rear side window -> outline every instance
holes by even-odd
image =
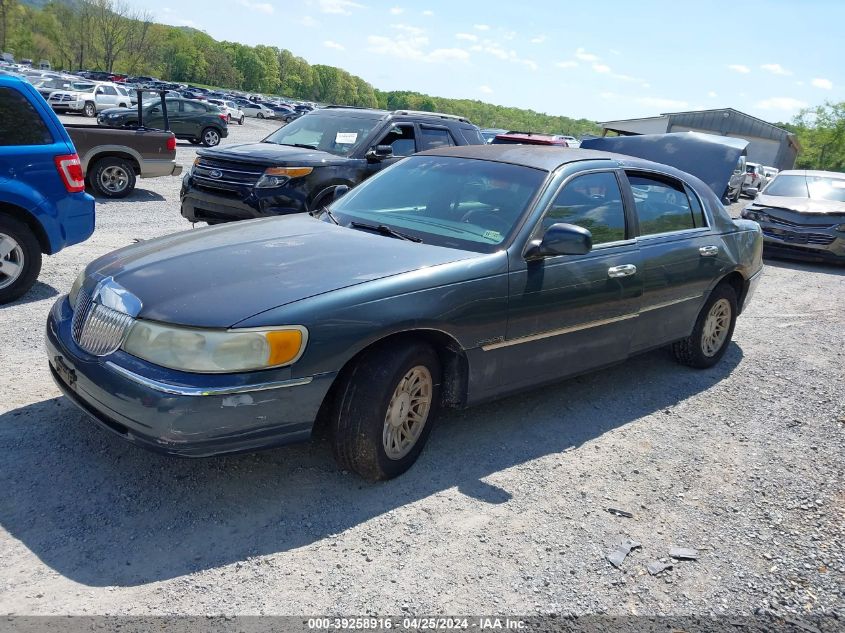
[[[187,113],[204,113],[208,111],[205,106],[201,104],[189,101],[185,101],[183,104],[183,111]]]
[[[695,212],[683,185],[673,179],[633,173],[628,173],[639,221],[640,235],[645,236],[691,229],[706,225],[697,199]]]
[[[421,126],[420,132],[421,134],[421,151],[457,145],[456,144],[447,128],[434,128]]]
[[[53,142],[52,136],[42,117],[20,92],[8,87],[0,87],[0,146],[37,145],[47,145]]]
[[[594,245],[626,239],[625,216],[621,193],[616,176],[610,172],[598,172],[576,177],[566,184],[557,196],[542,222],[543,230],[556,223],[570,223],[587,229],[591,232]]]
[[[460,129],[466,141],[470,144],[485,144],[487,141],[480,131],[477,127],[462,127]]]

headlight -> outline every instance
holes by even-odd
[[[759,222],[768,220],[768,216],[766,214],[752,209],[747,208],[742,211],[741,216],[743,218]]]
[[[70,290],[68,297],[69,302],[72,309],[75,309],[78,296],[80,290],[83,284],[86,277],[85,268],[79,274],[73,283]]]
[[[182,371],[204,373],[238,372],[264,369],[292,364],[303,354],[307,341],[307,329],[301,326],[287,326],[276,329],[258,330],[210,330],[164,325],[148,321],[138,320],[133,325],[122,347],[124,351],[154,364]]]
[[[264,173],[255,186],[258,188],[267,188],[280,187],[287,183],[290,179],[307,176],[313,171],[313,167],[274,167],[266,169]]]
[[[841,224],[836,227],[836,230],[841,232],[845,232],[845,224]]]

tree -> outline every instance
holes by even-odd
[[[786,128],[796,134],[803,150],[797,159],[796,168],[817,169],[831,171],[845,171],[845,102],[835,103],[827,102],[823,105],[801,111],[795,118],[792,125]]]
[[[17,0],[0,0],[0,52],[7,51],[7,39],[12,26],[11,21],[15,8],[17,4]]]

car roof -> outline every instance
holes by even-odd
[[[525,132],[506,132],[508,133],[497,134],[495,140],[503,139],[501,140],[519,141],[541,145],[564,145],[566,141],[563,137],[545,134],[536,134]]]
[[[778,176],[785,175],[814,176],[827,177],[841,179],[845,179],[845,173],[819,170],[783,170],[778,172]]]
[[[546,171],[553,171],[565,164],[589,160],[602,160],[615,161],[617,165],[621,159],[631,163],[638,162],[651,163],[603,151],[568,148],[561,146],[549,146],[513,144],[486,144],[445,147],[422,152],[418,155],[436,155],[485,160],[529,167]]]

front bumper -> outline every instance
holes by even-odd
[[[827,229],[791,227],[785,228],[772,223],[760,222],[763,233],[764,250],[767,255],[771,255],[815,261],[825,261],[845,263],[845,235],[832,229]]]
[[[336,374],[330,373],[291,379],[289,367],[285,377],[274,371],[272,383],[261,372],[245,375],[201,375],[170,371],[150,365],[120,351],[102,358],[89,355],[74,343],[71,336],[72,311],[65,295],[55,302],[47,320],[46,345],[51,374],[57,385],[70,400],[102,426],[135,444],[160,452],[188,457],[198,457],[257,450],[309,439],[315,418]],[[242,381],[235,386],[225,384],[236,380]]]
[[[85,105],[85,101],[80,101],[70,102],[64,101],[60,102],[54,101],[50,101],[49,104],[53,110],[58,111],[81,111]]]
[[[160,160],[156,159],[150,160],[143,160],[141,167],[141,178],[151,178],[169,176],[180,176],[183,170],[182,165],[175,162],[175,160]]]
[[[189,171],[183,178],[180,195],[182,216],[192,222],[204,221],[219,222],[243,220],[307,212],[306,192],[285,187],[261,190],[244,186],[216,190],[210,187],[197,187]]]

